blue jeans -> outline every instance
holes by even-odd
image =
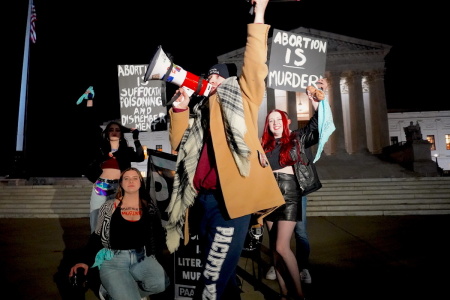
[[[307,219],[306,215],[307,207],[307,197],[303,196],[301,200],[302,210],[302,221],[297,221],[294,231],[295,235],[296,243],[296,256],[300,271],[305,268],[308,268],[310,251],[310,245],[308,237],[307,228]]]
[[[111,182],[105,179],[99,178],[94,185],[91,195],[90,200],[90,223],[91,233],[94,232],[97,224],[99,208],[108,200],[114,199],[119,185],[118,180],[115,182]]]
[[[144,247],[140,250],[116,250],[112,259],[103,261],[100,270],[100,278],[102,283],[112,300],[138,300],[149,295],[160,293],[166,289],[170,282],[163,268],[153,256],[146,257]]]
[[[240,257],[248,230],[251,216],[248,215],[233,219],[229,218],[224,207],[223,200],[220,193],[206,192],[201,192],[197,199],[200,209],[200,214],[199,239],[201,243],[202,261],[203,268],[200,281],[195,292],[195,299],[200,299],[207,300],[211,299],[218,300],[228,300],[234,290],[237,294],[239,289],[236,280],[236,267],[239,261]],[[227,299],[223,297],[225,292]]]

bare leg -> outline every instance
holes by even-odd
[[[290,221],[278,221],[277,238],[275,244],[275,249],[277,253],[281,256],[285,267],[287,272],[283,272],[282,277],[288,278],[289,275],[295,288],[295,293],[298,297],[303,298],[304,296],[301,284],[300,275],[298,267],[297,260],[290,246],[290,243],[296,222]]]
[[[277,278],[280,288],[281,294],[286,295],[288,294],[288,290],[286,282],[284,278],[291,278],[295,288],[295,294],[302,300],[304,296],[300,279],[300,275],[296,258],[290,246],[290,242],[296,222],[290,221],[277,221],[277,226],[273,227],[273,222],[267,221],[267,226],[270,232],[269,236],[273,241],[273,237],[276,237],[276,242],[270,242],[273,258],[277,274]],[[271,231],[272,229],[277,230],[275,235]]]

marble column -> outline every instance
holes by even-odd
[[[368,133],[371,137],[372,144],[370,145],[369,149],[372,154],[381,154],[383,147],[389,146],[390,142],[389,134],[388,115],[387,108],[384,85],[384,70],[374,70],[365,76],[369,89],[369,115],[370,129]]]
[[[362,72],[356,71],[349,71],[344,74],[346,82],[348,86],[349,112],[349,131],[350,137],[347,150],[350,154],[367,152],[367,142],[366,131],[365,116],[363,95],[362,86]]]
[[[258,116],[258,135],[261,136],[264,128],[265,119],[268,112],[276,108],[276,103],[275,90],[270,88],[266,88],[265,98],[263,100],[262,105],[259,111]]]
[[[345,139],[344,132],[343,113],[342,100],[340,84],[341,77],[340,76],[340,72],[326,72],[326,76],[328,83],[328,91],[327,96],[331,109],[333,116],[333,121],[335,125],[336,129],[330,137],[324,148],[324,152],[329,155],[332,154],[345,153]]]
[[[271,88],[266,88],[267,107],[267,111],[270,111],[276,108],[275,90]]]
[[[297,116],[297,109],[296,92],[294,91],[288,91],[287,94],[286,112],[288,113],[289,119],[291,119],[292,122],[295,127],[290,128],[294,130],[298,128],[297,124],[298,123]]]

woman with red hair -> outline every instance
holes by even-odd
[[[267,160],[270,165],[286,203],[278,208],[264,219],[268,228],[274,264],[281,293],[281,299],[286,299],[288,292],[286,281],[291,281],[296,290],[291,292],[295,299],[304,299],[304,294],[302,289],[299,270],[296,257],[290,247],[291,238],[297,221],[301,221],[302,215],[301,201],[304,190],[315,182],[315,176],[312,167],[313,162],[307,158],[305,150],[318,142],[319,133],[318,128],[318,107],[319,101],[313,88],[306,91],[315,111],[313,116],[305,127],[294,131],[288,129],[291,122],[286,112],[276,109],[272,110],[267,116],[261,141]],[[325,79],[320,79],[317,86],[326,90],[327,84]]]

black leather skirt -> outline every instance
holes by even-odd
[[[295,175],[278,172],[273,172],[281,192],[286,202],[285,204],[279,207],[273,212],[264,218],[264,219],[272,222],[281,220],[292,221],[301,221],[301,205],[302,191],[296,179]]]

